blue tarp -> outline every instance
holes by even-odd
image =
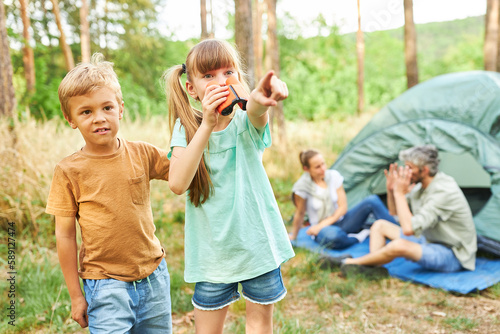
[[[398,258],[390,263],[385,265],[391,276],[405,281],[409,281],[423,284],[434,288],[438,288],[463,294],[467,294],[476,291],[480,291],[500,282],[500,260],[494,260],[482,258],[476,258],[476,271],[464,271],[453,273],[443,273],[426,270],[416,263],[400,258]],[[294,246],[310,250],[314,252],[336,256],[344,254],[349,254],[356,258],[369,253],[369,238],[362,243],[355,245],[343,250],[339,250],[325,249],[313,240],[306,232],[307,228],[303,228],[299,232],[297,239],[293,242]]]

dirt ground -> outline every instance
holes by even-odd
[[[301,279],[299,284],[290,283],[291,278],[286,276],[286,270],[284,270],[285,283],[290,286],[287,297],[276,305],[274,316],[274,333],[397,333],[420,333],[424,334],[473,333],[489,334],[500,333],[500,298],[487,290],[472,295],[458,295],[417,284],[406,282],[393,278],[371,281],[361,278],[352,283],[352,287],[336,292],[334,287],[345,285],[347,280],[338,272],[326,273],[328,283],[314,291],[311,286],[317,285],[318,281],[313,279]],[[224,333],[244,332],[233,328],[244,328],[244,309],[231,306],[226,320]],[[194,333],[194,314],[190,313],[174,315],[174,333]],[[322,277],[320,283],[326,278]]]

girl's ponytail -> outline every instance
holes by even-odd
[[[186,140],[188,144],[194,136],[202,121],[202,113],[192,107],[190,103],[188,95],[182,84],[181,77],[185,71],[185,67],[181,65],[177,65],[170,68],[164,75],[165,84],[169,113],[169,121],[170,133],[173,133],[176,120],[178,117],[185,129],[186,135]],[[196,207],[205,202],[213,190],[213,186],[204,160],[202,158],[200,163],[193,179],[189,187],[189,198],[192,203]]]

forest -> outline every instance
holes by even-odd
[[[170,66],[184,62],[188,49],[198,40],[175,41],[174,36],[162,36],[155,25],[158,4],[152,1],[137,2],[129,7],[126,3],[108,1],[109,7],[105,18],[97,8],[90,8],[89,12],[91,52],[100,52],[115,65],[126,100],[127,113],[133,117],[165,114],[166,105],[160,79],[163,72]],[[340,35],[337,27],[327,25],[321,15],[311,24],[321,32],[320,37],[302,38],[290,19],[285,27],[278,22],[279,57],[282,77],[292,93],[284,103],[285,117],[289,119],[325,119],[334,114],[355,114],[357,95],[356,33]],[[8,33],[13,72],[13,80],[20,115],[28,111],[39,120],[60,117],[56,88],[67,71],[67,64],[59,43],[58,31],[54,29],[54,16],[49,5],[42,6],[46,1],[30,1],[34,62],[35,84],[33,89],[27,89],[23,59],[23,36],[20,24],[20,7],[14,2],[6,8]],[[478,17],[450,22],[424,24],[417,27],[417,41],[419,76],[421,82],[444,73],[483,68],[483,53],[484,17]],[[365,89],[366,109],[379,108],[400,94],[405,90],[404,33],[402,29],[365,33]],[[82,61],[79,29],[80,19],[79,8],[72,2],[60,0],[59,5],[73,64]],[[231,26],[226,28],[234,32],[234,14],[229,13]],[[266,64],[266,54],[264,49],[261,56]],[[99,3],[92,2],[93,7]]]
[[[315,37],[304,37],[300,26],[289,16],[276,18],[276,6],[286,6],[286,1],[266,0],[223,0],[228,11],[214,14],[205,0],[200,0],[202,27],[199,38],[179,40],[174,32],[166,34],[159,28],[159,15],[168,0],[106,1],[32,0],[0,0],[0,74],[3,84],[0,99],[0,253],[8,254],[7,238],[16,239],[15,258],[17,276],[15,295],[17,314],[15,326],[9,325],[3,312],[0,324],[1,333],[86,333],[71,318],[71,302],[58,262],[54,232],[54,218],[44,212],[55,163],[84,145],[81,136],[70,128],[62,116],[57,93],[58,86],[68,70],[98,51],[113,63],[120,82],[125,102],[125,114],[119,134],[130,140],[142,140],[167,149],[169,137],[166,99],[161,77],[167,68],[183,63],[190,48],[207,36],[218,38],[208,26],[212,16],[226,15],[228,24],[224,29],[233,35],[227,39],[245,53],[241,40],[241,14],[261,28],[248,43],[256,41],[250,48],[253,60],[247,71],[250,83],[271,68],[279,71],[280,78],[287,83],[290,94],[277,113],[279,138],[273,127],[273,146],[264,154],[264,163],[287,229],[294,210],[290,197],[291,187],[302,172],[297,154],[303,149],[313,147],[323,152],[328,164],[332,164],[345,146],[378,110],[410,88],[404,28],[361,33],[363,48],[363,103],[360,108],[359,32],[342,34],[337,26],[329,25],[321,14],[310,25],[319,32]],[[275,308],[274,329],[277,333],[492,333],[499,329],[500,284],[465,297],[392,278],[379,281],[364,278],[345,280],[338,271],[325,271],[318,268],[315,255],[303,250],[296,250],[297,256],[282,268],[289,295]],[[413,59],[419,83],[446,73],[489,69],[496,70],[496,52],[485,47],[495,34],[488,22],[491,12],[486,15],[451,21],[413,25],[415,52]],[[171,279],[172,310],[175,333],[194,333],[192,297],[194,285],[185,283],[183,277],[184,255],[184,197],[173,195],[166,182],[152,181],[151,198],[157,234],[166,251]],[[231,305],[225,329],[226,333],[243,333],[245,326],[244,300]],[[0,283],[0,306],[9,304],[9,282],[3,279]],[[250,9],[245,15],[234,8]],[[2,267],[8,263],[2,258]]]

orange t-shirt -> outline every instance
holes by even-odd
[[[150,179],[167,179],[169,167],[167,152],[147,143],[120,140],[120,147],[114,154],[105,156],[95,156],[79,151],[67,157],[56,165],[46,208],[46,212],[55,216],[76,217],[81,228],[82,242],[79,257],[80,266],[79,274],[82,279],[101,279],[112,278],[123,281],[135,281],[149,276],[157,267],[164,256],[164,250],[155,234],[155,229],[150,201]]]

